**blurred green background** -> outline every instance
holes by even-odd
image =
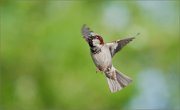
[[[178,1],[131,1],[127,2],[123,1],[100,1],[96,2],[88,1],[53,1],[47,0],[43,1],[17,0],[5,0],[0,2],[0,17],[1,21],[0,28],[0,62],[1,66],[0,77],[0,110],[100,110],[145,109],[180,109],[180,74],[180,43],[179,39],[180,21],[179,8],[180,6]],[[141,34],[132,42],[113,58],[113,63],[116,68],[133,79],[133,83],[121,91],[116,93],[112,94],[109,89],[104,75],[95,72],[95,67],[91,59],[88,46],[82,37],[80,31],[82,24],[87,24],[94,31],[104,37],[104,41],[112,41],[132,36],[139,32]]]

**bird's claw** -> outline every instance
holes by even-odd
[[[97,67],[96,69],[96,73],[100,72],[100,71]]]
[[[104,67],[98,66],[96,68],[96,73],[99,72],[104,72]]]

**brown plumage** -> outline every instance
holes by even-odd
[[[112,92],[116,92],[119,90],[120,90],[125,87],[132,81],[129,77],[122,73],[117,70],[112,64],[112,57],[126,45],[135,38],[133,37],[124,39],[115,41],[110,43],[104,43],[104,42],[103,38],[99,35],[90,30],[91,29],[86,26],[87,25],[83,25],[81,31],[82,34],[85,39],[88,43],[90,47],[91,52],[91,56],[95,65],[96,65],[97,69],[97,70],[102,71],[105,75],[107,79],[108,84],[111,91]]]

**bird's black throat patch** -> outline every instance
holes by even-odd
[[[91,47],[90,49],[93,54],[97,54],[101,52],[101,49],[97,47]]]

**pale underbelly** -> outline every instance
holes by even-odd
[[[104,70],[105,69],[111,65],[111,61],[112,61],[111,55],[103,52],[101,52],[98,54],[93,55],[93,59],[96,66],[100,69],[100,68]]]

